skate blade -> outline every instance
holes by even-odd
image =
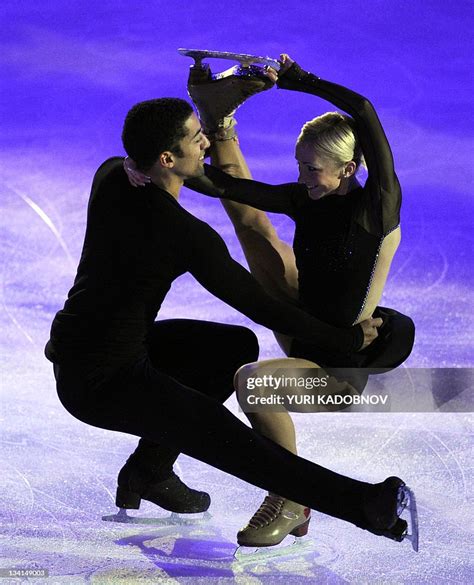
[[[275,558],[282,557],[286,558],[314,552],[314,544],[312,540],[304,537],[295,537],[291,543],[286,539],[277,545],[265,547],[248,547],[238,546],[234,552],[234,560],[240,564],[249,564]]]
[[[238,61],[245,67],[255,64],[267,65],[278,71],[280,68],[280,63],[275,59],[268,57],[257,56],[248,54],[218,51],[200,50],[193,49],[179,48],[178,51],[179,54],[193,58],[195,61],[195,65],[200,66],[203,59],[207,58],[224,59]]]
[[[419,547],[419,529],[416,499],[412,489],[405,485],[401,489],[403,495],[400,504],[403,508],[402,511],[406,508],[408,508],[409,516],[409,524],[411,531],[405,534],[403,538],[410,541],[414,551],[418,553]]]
[[[117,514],[102,516],[102,520],[106,521],[129,524],[138,524],[162,526],[181,525],[195,525],[207,522],[212,518],[212,515],[207,511],[201,514],[196,514],[183,516],[176,513],[171,513],[170,516],[159,518],[147,517],[129,516],[126,509],[120,509]]]

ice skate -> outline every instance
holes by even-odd
[[[181,524],[198,524],[208,520],[212,517],[207,511],[210,504],[210,497],[207,493],[193,490],[184,484],[176,474],[172,471],[166,479],[158,481],[154,480],[152,471],[139,467],[131,456],[119,474],[116,496],[116,504],[119,509],[117,514],[103,516],[101,520],[123,523],[148,524],[162,526]],[[171,516],[161,517],[130,516],[126,510],[139,510],[142,499],[159,506],[165,510],[172,512]],[[184,513],[186,517],[179,516]]]
[[[238,532],[237,541],[240,547],[256,548],[277,546],[289,535],[300,538],[307,534],[310,520],[310,509],[301,505],[276,495],[268,495],[262,504],[246,526]]]
[[[262,67],[254,64],[263,64],[278,68],[278,62],[269,58],[241,54],[210,51],[201,51],[185,49],[179,49],[180,54],[195,58],[195,63],[191,68],[188,83],[188,93],[195,104],[199,113],[201,121],[207,134],[218,139],[225,139],[234,137],[232,116],[236,110],[249,97],[272,87],[273,83],[265,73]],[[202,58],[213,58],[230,59],[241,63],[221,73],[213,75],[208,64],[202,64]]]
[[[138,510],[142,499],[150,502],[172,513],[190,514],[205,512],[210,506],[210,497],[207,493],[191,489],[183,483],[173,470],[173,465],[180,452],[167,446],[161,446],[142,438],[139,443],[134,453],[132,453],[120,471],[117,479],[116,504],[118,508]]]
[[[203,512],[209,508],[210,502],[210,497],[207,493],[191,489],[183,483],[177,475],[172,471],[168,478],[158,481],[154,481],[139,468],[127,468],[127,463],[119,474],[116,496],[116,506],[125,509],[139,509],[142,498],[162,508],[171,512],[189,514]]]
[[[418,552],[419,544],[418,522],[416,500],[413,491],[400,479],[396,477],[389,477],[381,484],[379,493],[375,499],[365,505],[366,515],[370,522],[371,526],[366,529],[374,534],[386,537],[396,541],[401,542],[405,539],[410,541],[414,551]],[[400,517],[406,508],[408,508],[410,519],[410,532],[408,531],[409,527],[407,521]]]

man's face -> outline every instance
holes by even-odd
[[[195,113],[192,113],[183,126],[187,131],[186,135],[179,143],[182,152],[182,156],[178,156],[174,155],[174,172],[184,180],[190,178],[202,176],[204,173],[204,157],[205,151],[210,145],[209,141],[202,131],[201,124]]]
[[[318,155],[311,146],[303,142],[296,145],[296,159],[298,164],[299,172],[298,182],[304,184],[308,187],[311,198],[318,199],[338,189],[341,183],[341,171],[332,160],[324,158]]]

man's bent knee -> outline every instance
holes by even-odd
[[[259,353],[259,345],[257,337],[253,331],[243,326],[237,326],[240,335],[239,344],[240,351],[237,357],[238,363],[237,367],[240,367],[250,362],[254,362],[258,359]]]

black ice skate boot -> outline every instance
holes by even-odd
[[[210,498],[209,494],[192,489],[186,486],[173,471],[173,464],[179,455],[179,451],[141,439],[137,448],[119,472],[116,496],[116,506],[123,509],[139,509],[142,499],[149,501],[171,512],[180,513],[196,513],[206,511],[210,505]]]
[[[411,541],[414,550],[418,552],[418,522],[415,496],[413,492],[400,478],[392,476],[376,486],[376,493],[366,500],[364,507],[364,511],[369,524],[365,529],[377,535],[386,537],[399,542],[406,538]],[[407,506],[410,512],[411,532],[408,534],[408,522],[399,517]]]
[[[264,74],[264,70],[260,67],[252,65],[247,66],[237,65],[219,74],[212,75],[208,64],[191,66],[187,86],[189,95],[196,106],[205,132],[210,140],[224,140],[234,138],[235,134],[234,128],[235,122],[233,115],[238,107],[249,97],[272,87],[274,83]]]

